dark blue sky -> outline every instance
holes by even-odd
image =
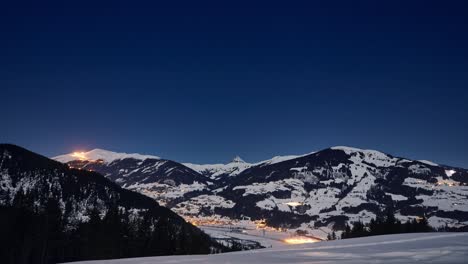
[[[136,1],[104,3],[76,1],[52,2],[37,1],[31,2],[11,1],[0,7],[0,81],[2,117],[0,141],[14,143],[49,156],[77,150],[98,147],[118,151],[149,153],[180,161],[205,162],[224,162],[239,154],[248,161],[258,161],[276,155],[305,153],[335,145],[345,145],[375,149],[400,156],[468,167],[468,11],[466,1],[406,1],[389,3],[350,1],[264,2]]]

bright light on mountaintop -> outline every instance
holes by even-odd
[[[86,157],[86,152],[74,152],[70,155],[73,157],[78,159],[82,161],[87,160],[88,160],[87,155]]]
[[[100,149],[94,149],[89,151],[75,151],[75,152],[54,157],[53,159],[64,163],[69,162],[75,160],[88,160],[90,161],[101,160],[109,163],[113,161],[122,159],[131,158],[140,160],[151,159],[161,159],[157,156],[149,155],[144,155],[136,153],[122,153],[116,152]]]

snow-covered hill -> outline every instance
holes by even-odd
[[[468,224],[468,171],[464,169],[441,165],[426,161],[419,161],[396,157],[374,150],[366,150],[348,147],[333,147],[328,149],[299,156],[279,156],[272,159],[255,163],[247,163],[238,157],[228,164],[200,165],[187,163],[183,164],[168,160],[134,157],[109,161],[77,160],[68,162],[69,166],[98,171],[123,187],[141,192],[172,208],[176,212],[187,217],[206,217],[215,216],[227,219],[245,219],[258,220],[265,219],[268,225],[273,227],[308,230],[341,230],[346,222],[359,220],[366,222],[390,207],[394,208],[397,217],[402,221],[426,216],[433,227],[467,228]]]
[[[77,263],[96,264],[145,264],[186,263],[195,264],[199,263],[212,264],[224,263],[241,264],[250,263],[255,264],[278,263],[307,263],[311,264],[326,263],[360,264],[371,263],[393,263],[397,264],[420,263],[460,264],[465,263],[468,257],[468,233],[420,233],[418,234],[406,234],[379,236],[331,241],[300,245],[279,247],[243,252],[228,253],[211,255],[157,257],[81,262]]]

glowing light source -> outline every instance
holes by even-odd
[[[263,220],[257,220],[255,221],[256,227],[256,229],[263,229],[267,227],[265,219],[261,219]]]
[[[309,237],[301,236],[297,236],[299,237],[292,237],[284,239],[283,241],[288,244],[301,244],[314,243],[319,242],[319,240]]]
[[[86,157],[86,153],[84,152],[74,152],[70,155],[73,157],[78,159],[82,161],[87,160],[89,159]]]
[[[302,203],[300,202],[289,202],[287,203],[284,204],[294,207],[296,207],[302,205]]]

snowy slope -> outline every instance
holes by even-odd
[[[235,264],[241,264],[250,263],[255,264],[278,263],[306,263],[310,264],[329,263],[361,264],[368,263],[436,263],[445,264],[466,263],[468,255],[468,233],[426,233],[424,234],[405,234],[369,237],[323,242],[293,246],[285,246],[281,248],[263,249],[245,252],[226,253],[214,255],[180,256],[157,257],[80,262],[77,263],[100,264],[112,263],[117,264],[153,264],[186,263],[195,264],[199,263],[210,264],[228,263]]]

